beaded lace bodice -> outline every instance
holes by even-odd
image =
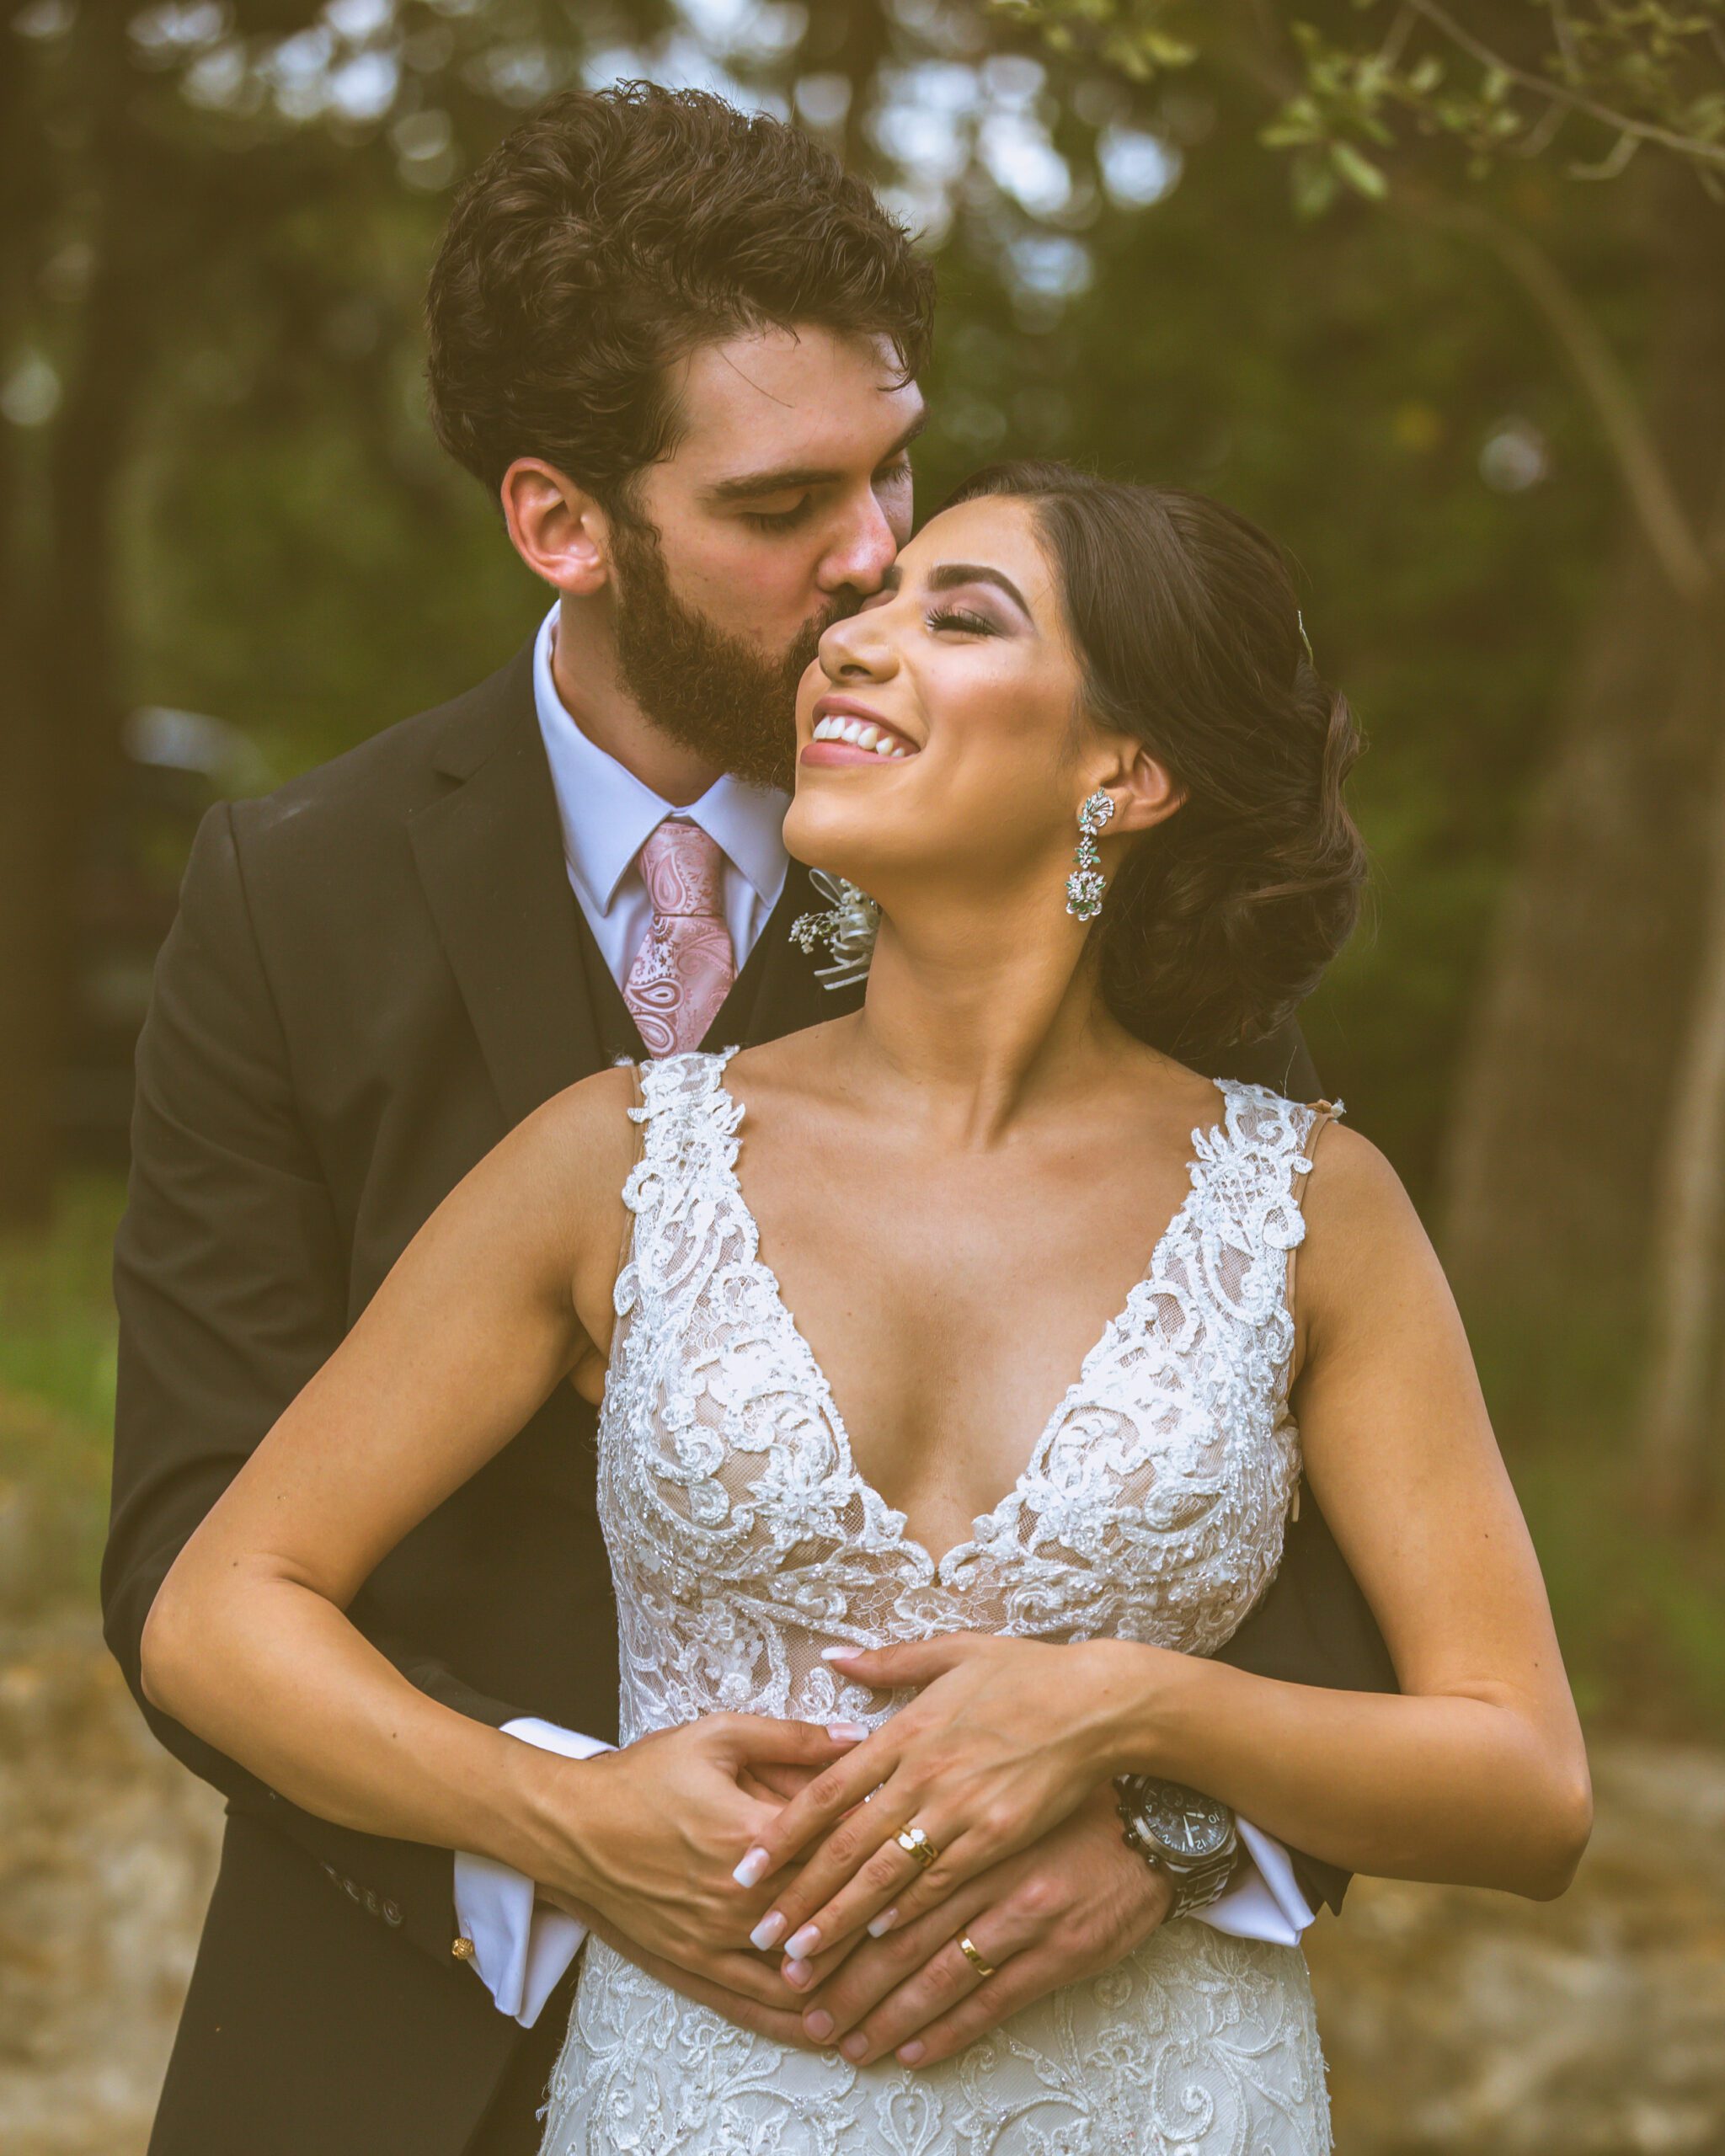
[[[735,1171],[743,1112],[724,1083],[726,1054],[687,1054],[641,1065],[643,1150],[625,1187],[633,1241],[614,1289],[617,1323],[600,1424],[599,1498],[619,1603],[623,1741],[718,1710],[878,1721],[891,1704],[844,1683],[820,1651],[976,1628],[1060,1641],[1108,1635],[1204,1655],[1225,1644],[1274,1577],[1301,1461],[1287,1392],[1295,1332],[1286,1287],[1315,1111],[1255,1086],[1223,1081],[1223,1121],[1194,1137],[1189,1189],[1121,1310],[1105,1324],[1011,1488],[937,1562],[857,1469],[838,1405],[766,1262]],[[1170,1927],[1116,1972],[1028,2008],[985,2043],[919,2079],[891,2062],[864,2070],[745,2036],[593,1944],[554,2091],[547,2152],[622,2149],[979,2152],[994,2156],[1144,2148],[1315,2151],[1327,2146],[1321,2064],[1298,1951],[1224,1938],[1190,1922]],[[1211,2029],[1197,2086],[1258,2138],[1158,2137],[1151,2053]],[[1029,2073],[975,2078],[975,2057],[1001,2043]],[[913,2098],[928,2137],[900,2137],[902,2105]]]
[[[1274,1574],[1300,1462],[1285,1389],[1294,1329],[1285,1293],[1288,1252],[1304,1233],[1295,1187],[1314,1112],[1249,1086],[1226,1083],[1224,1124],[1195,1137],[1190,1189],[1122,1310],[1106,1324],[1008,1492],[937,1564],[857,1468],[839,1407],[767,1265],[735,1171],[742,1112],[723,1083],[726,1056],[688,1054],[642,1066],[645,1145],[624,1192],[636,1222],[632,1251],[615,1286],[617,1323],[600,1436],[601,1494],[622,1613],[625,1738],[718,1709],[828,1719],[843,1689],[819,1650],[975,1628],[1062,1640],[1107,1634],[1208,1654],[1230,1637]]]

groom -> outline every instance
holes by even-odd
[[[912,521],[910,461],[932,319],[931,275],[864,187],[796,131],[702,96],[640,86],[561,98],[508,137],[463,192],[435,269],[429,303],[432,405],[441,440],[500,502],[512,544],[558,598],[536,637],[492,679],[262,801],[217,808],[200,830],[140,1045],[131,1197],[115,1254],[121,1351],[112,1527],[103,1582],[109,1640],[136,1692],[143,1620],[176,1553],[288,1401],[328,1355],[437,1203],[512,1124],[554,1092],[620,1056],[771,1038],[856,1007],[859,990],[828,991],[788,931],[821,900],[780,841],[794,686],[822,628],[874,592]],[[229,1798],[222,1861],[151,2147],[156,2156],[531,2156],[541,2094],[567,2012],[575,1924],[497,1866],[356,1833],[306,1814],[146,1705],[162,1741]],[[350,1614],[410,1680],[449,1706],[577,1757],[615,1733],[617,1640],[594,1497],[593,1413],[563,1387],[505,1451],[381,1564]],[[1119,1840],[1106,1805],[993,1880],[1023,1938],[985,2009],[925,1986],[895,1937],[864,1946],[844,1973],[856,2001],[900,1993],[912,2031],[955,2009],[948,2049],[1042,1993],[1112,1964],[1161,1920],[1167,1890]],[[610,1897],[585,1915],[647,1967],[736,2020],[804,2041],[799,2000],[765,1960],[747,1993],[724,1981],[717,1949],[675,1947],[656,1917],[692,1817],[679,1786],[676,1731],[593,1765],[570,1764]],[[1274,1589],[1229,1652],[1246,1668],[1311,1683],[1386,1684],[1381,1642],[1310,1503]],[[1293,1033],[1229,1066],[1306,1097],[1316,1081]],[[1310,1891],[1338,1899],[1340,1881],[1309,1865]]]

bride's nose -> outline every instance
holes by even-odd
[[[896,652],[880,621],[881,608],[870,608],[833,623],[822,635],[818,648],[818,660],[829,680],[836,685],[861,680],[882,680],[896,670]]]

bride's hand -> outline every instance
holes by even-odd
[[[985,1634],[959,1634],[905,1646],[827,1657],[845,1677],[879,1690],[921,1686],[918,1695],[789,1801],[749,1849],[734,1876],[748,1889],[772,1876],[824,1835],[750,1935],[755,1945],[783,1951],[788,1966],[808,1962],[868,1927],[877,1937],[945,1901],[961,1883],[1031,1843],[1068,1816],[1108,1775],[1116,1713],[1129,1695],[1142,1696],[1146,1651],[1109,1641],[1061,1646]],[[895,1838],[916,1828],[937,1854],[925,1863]]]
[[[820,1726],[757,1716],[718,1714],[645,1737],[620,1749],[576,1763],[538,1753],[520,1764],[535,1780],[533,1806],[542,1857],[533,1871],[550,1899],[599,1915],[606,1935],[622,1935],[644,1954],[782,2012],[797,2007],[774,1967],[748,1951],[744,1938],[756,1910],[740,1907],[732,1874],[738,1843],[767,1832],[783,1803],[771,1790],[787,1768],[818,1771],[831,1763],[860,1733],[854,1725]],[[770,1889],[750,1897],[758,1907]]]

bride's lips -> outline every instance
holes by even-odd
[[[814,735],[801,750],[798,762],[820,766],[877,765],[909,759],[919,752],[919,745],[869,707],[844,696],[825,696],[818,700],[813,709]]]

